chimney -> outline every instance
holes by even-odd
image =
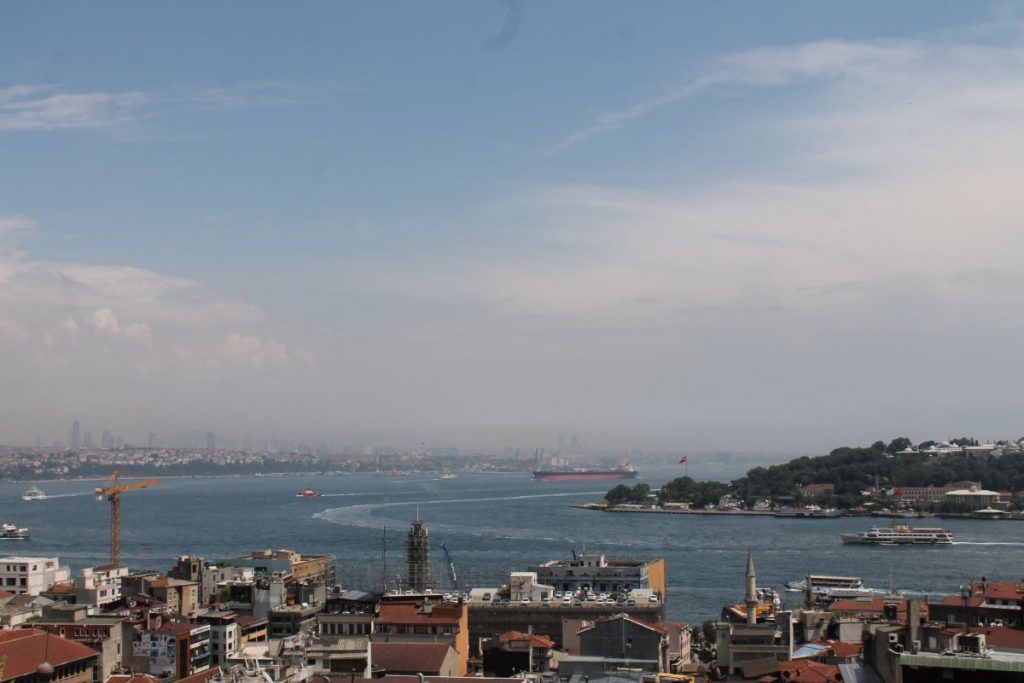
[[[909,639],[912,645],[912,651],[917,651],[913,649],[913,644],[919,642],[920,618],[920,600],[911,598],[908,602],[908,619]]]

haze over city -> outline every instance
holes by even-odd
[[[904,435],[915,438],[1019,438],[1022,388],[1016,361],[1022,344],[1024,172],[1024,14],[1005,3],[645,3],[640,5],[479,2],[423,5],[342,4],[292,5],[209,3],[65,5],[58,14],[40,3],[0,4],[0,306],[0,444],[61,440],[74,419],[143,444],[148,435],[197,430],[299,439],[369,435],[385,444],[440,442],[472,447],[557,443],[559,435],[580,433],[588,447],[815,452]]]

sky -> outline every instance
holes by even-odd
[[[135,440],[197,428],[235,436],[351,439],[381,444],[452,444],[468,448],[557,445],[558,435],[576,433],[588,448],[817,452],[882,439],[1015,438],[1024,433],[1020,348],[1024,348],[1024,7],[1018,3],[911,2],[316,2],[41,3],[13,0],[0,9],[0,444],[64,439],[72,420]]]

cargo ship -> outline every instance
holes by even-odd
[[[551,469],[534,471],[532,475],[534,480],[539,481],[612,480],[637,478],[638,470],[627,464],[616,468],[608,469],[574,468],[568,469]]]

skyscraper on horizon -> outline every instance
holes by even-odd
[[[76,419],[72,425],[69,436],[69,445],[72,450],[77,450],[80,446],[80,423]]]
[[[206,448],[212,450],[216,448],[216,434],[212,431],[207,431],[206,436]]]

